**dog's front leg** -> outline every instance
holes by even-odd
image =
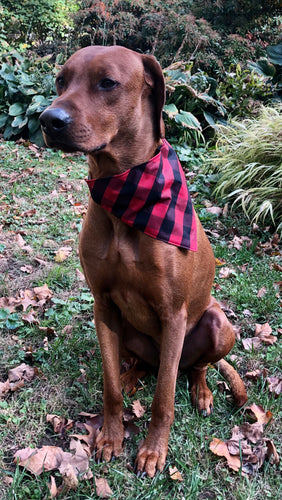
[[[180,358],[182,351],[186,327],[186,321],[187,317],[186,308],[183,307],[180,311],[173,314],[171,318],[166,320],[162,326],[162,336],[160,360],[160,364],[156,389],[152,405],[152,415],[147,437],[138,452],[136,463],[137,473],[144,472],[150,477],[154,476],[157,470],[162,470],[164,466],[167,454],[170,428],[173,422],[174,416],[174,408],[175,388]]]
[[[124,435],[124,429],[122,421],[122,411],[123,399],[121,391],[120,374],[120,348],[119,344],[121,323],[119,311],[117,311],[114,305],[101,303],[96,299],[94,307],[95,323],[102,356],[104,387],[104,425],[96,440],[96,457],[98,461],[103,457],[105,461],[110,461],[112,457],[120,455],[122,451],[122,446]]]

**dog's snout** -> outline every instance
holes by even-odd
[[[47,108],[40,116],[40,122],[43,130],[46,134],[51,136],[55,133],[57,134],[63,131],[70,124],[72,120],[69,114],[64,110],[60,108]]]

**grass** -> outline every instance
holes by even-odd
[[[282,106],[280,102],[272,107],[262,107],[258,117],[244,120],[240,122],[233,119],[228,127],[220,127],[217,155],[211,159],[212,170],[219,172],[219,177],[216,189],[216,194],[224,195],[233,201],[235,205],[240,204],[248,217],[255,222],[265,222],[272,223],[281,234],[282,232],[282,138]]]
[[[67,446],[69,436],[61,440],[46,422],[46,414],[56,414],[79,420],[79,412],[100,413],[102,408],[102,381],[101,358],[92,320],[92,298],[86,286],[77,273],[80,268],[77,252],[78,234],[87,200],[87,190],[83,180],[88,173],[84,157],[31,149],[12,143],[1,143],[0,148],[0,256],[0,296],[13,297],[20,291],[47,283],[54,296],[37,315],[40,325],[24,323],[20,310],[13,324],[15,329],[7,328],[5,321],[0,319],[0,381],[6,380],[8,369],[24,362],[31,363],[39,369],[39,376],[16,392],[10,393],[0,401],[0,498],[7,500],[27,500],[48,498],[49,472],[37,477],[14,465],[12,456],[19,448],[49,445]],[[192,408],[188,392],[187,379],[183,376],[179,378],[176,391],[175,420],[171,431],[168,456],[165,471],[154,478],[141,480],[126,465],[133,464],[139,442],[146,434],[156,379],[153,375],[146,377],[133,397],[125,396],[124,405],[129,408],[136,398],[147,408],[145,414],[137,422],[141,433],[126,440],[122,456],[110,464],[97,464],[91,459],[91,466],[96,477],[105,477],[113,492],[113,499],[175,499],[260,500],[281,498],[279,473],[277,467],[265,462],[262,469],[252,477],[244,478],[228,469],[225,461],[213,455],[209,450],[209,444],[213,436],[226,440],[230,437],[232,427],[245,421],[246,415],[234,407],[230,398],[216,389],[220,377],[216,370],[210,368],[208,380],[215,397],[215,412],[205,420]],[[270,247],[269,251],[257,252],[258,244],[266,244],[273,236],[265,230],[254,232],[242,215],[218,219],[206,211],[204,201],[210,197],[212,176],[205,176],[199,171],[193,179],[192,191],[197,209],[210,236],[216,256],[235,270],[235,276],[225,280],[216,275],[214,295],[220,300],[227,302],[233,316],[232,321],[241,327],[242,338],[254,335],[255,323],[270,323],[274,334],[282,327],[281,298],[276,284],[282,279],[275,265],[281,256],[278,247]],[[259,351],[243,351],[240,340],[232,352],[238,356],[239,369],[244,378],[250,399],[273,412],[274,419],[265,432],[275,443],[279,451],[279,401],[269,392],[264,377],[251,382],[244,377],[245,372],[258,368],[267,368],[269,376],[281,373],[281,351],[277,342],[272,346],[263,346]],[[79,482],[78,490],[69,492],[62,498],[79,500],[97,498],[92,480]],[[250,249],[243,245],[239,251],[231,245],[234,234],[251,237],[253,244]],[[60,263],[54,261],[55,250],[67,244],[73,251],[66,260]],[[174,465],[181,471],[183,482],[174,481],[169,478],[168,467]],[[19,232],[31,249],[27,252],[18,246],[15,239]],[[46,333],[38,327],[49,327],[55,331],[49,335],[46,351]],[[267,292],[260,298],[256,295],[263,286]],[[32,271],[27,273],[21,269],[28,265],[32,266]],[[12,487],[6,484],[7,477],[14,480]],[[86,378],[81,382],[81,370],[85,370]],[[24,214],[35,207],[36,212],[30,215]]]

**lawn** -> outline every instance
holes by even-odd
[[[69,452],[70,434],[82,434],[83,423],[88,417],[80,413],[102,414],[102,377],[101,358],[93,324],[92,309],[93,301],[82,275],[78,257],[78,237],[87,203],[87,165],[84,157],[39,149],[28,143],[1,142],[0,149],[0,296],[0,383],[5,384],[9,370],[24,363],[35,369],[34,376],[11,388],[4,390],[0,402],[0,499],[38,499],[51,498],[48,486],[51,475],[59,487],[63,477],[57,470],[36,475],[14,463],[14,455],[19,449],[55,446]],[[153,374],[143,378],[124,399],[125,409],[132,410],[133,401],[139,401],[145,410],[143,415],[135,414],[125,442],[123,455],[107,465],[89,460],[93,478],[79,480],[76,489],[65,488],[61,498],[78,500],[110,496],[117,499],[163,499],[272,500],[281,498],[279,466],[265,459],[259,468],[254,462],[246,476],[229,468],[226,460],[212,453],[209,446],[214,437],[225,441],[231,438],[233,426],[254,422],[247,410],[234,407],[230,394],[220,391],[222,378],[214,367],[210,367],[207,381],[215,397],[214,413],[208,418],[203,418],[191,407],[186,376],[179,377],[176,391],[175,420],[171,430],[168,455],[165,470],[152,479],[137,477],[132,470],[139,441],[146,435],[156,378]],[[279,421],[281,402],[274,389],[274,379],[281,377],[281,349],[277,338],[282,329],[281,300],[281,248],[278,237],[268,228],[252,227],[240,212],[230,215],[227,205],[216,203],[223,211],[217,210],[212,195],[213,176],[203,175],[198,158],[194,159],[195,174],[188,176],[194,203],[213,246],[218,265],[213,294],[219,300],[236,328],[237,343],[227,359],[236,366],[246,385],[250,403],[260,404],[269,417],[263,428],[263,438],[272,441],[281,455],[281,427]],[[55,430],[45,418],[51,413],[76,422],[71,429]],[[100,478],[105,478],[112,494],[101,491]],[[171,467],[176,467],[179,474],[173,477]],[[257,340],[248,348],[257,331]],[[259,336],[260,328],[265,334]]]

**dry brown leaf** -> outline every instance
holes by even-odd
[[[39,320],[33,315],[36,314],[34,310],[31,310],[27,313],[22,315],[22,320],[30,324],[39,324]]]
[[[241,250],[244,243],[248,249],[249,248],[251,247],[253,243],[251,239],[250,238],[245,236],[239,237],[235,235],[233,239],[228,245],[229,249],[230,248],[234,247],[234,249]]]
[[[49,299],[53,296],[53,292],[49,289],[46,283],[44,285],[40,287],[36,287],[33,289],[35,294],[39,301],[45,301]]]
[[[58,494],[58,489],[56,485],[55,479],[51,474],[50,479],[50,484],[49,482],[48,486],[50,493],[51,498],[56,498],[56,497]]]
[[[278,464],[279,462],[279,456],[276,449],[274,444],[273,441],[265,438],[264,440],[266,444],[267,448],[267,457],[272,464]]]
[[[125,421],[124,424],[124,429],[125,427],[124,434],[124,438],[127,439],[133,434],[136,435],[140,433],[140,429],[139,428],[135,423],[131,421],[129,422]]]
[[[255,334],[261,341],[267,344],[272,345],[277,339],[278,338],[272,335],[271,336],[272,330],[272,329],[268,323],[264,323],[266,324],[257,324],[255,325],[256,329]]]
[[[32,250],[31,246],[27,245],[25,241],[20,234],[17,234],[16,237],[16,244],[23,250],[29,253],[29,252],[33,251]]]
[[[19,380],[21,379],[25,380],[29,382],[34,378],[36,372],[35,368],[32,367],[24,363],[23,363],[17,367],[14,368],[9,370],[8,374],[8,378],[10,382],[14,382]]]
[[[255,370],[248,372],[245,373],[245,377],[251,380],[256,380],[263,375],[263,370],[259,369]]]
[[[181,474],[178,470],[176,466],[172,467],[169,467],[169,472],[170,478],[174,481],[182,482],[183,480],[183,478]]]
[[[262,287],[262,289],[261,287],[257,294],[257,297],[261,298],[262,297],[267,293],[267,291],[266,287]]]
[[[252,417],[256,419],[258,423],[262,424],[266,424],[271,420],[273,416],[272,412],[268,411],[265,411],[261,405],[258,405],[254,403],[244,409],[250,412]]]
[[[62,460],[58,468],[60,472],[63,476],[68,477],[71,482],[73,482],[75,476],[82,474],[82,478],[88,478],[88,479],[92,477],[92,473],[89,469],[89,455],[79,440],[71,439],[70,446],[70,450],[75,452],[75,454],[63,452],[65,453],[62,456]]]
[[[210,213],[218,216],[222,214],[223,210],[221,207],[214,206],[206,208],[206,211]]]
[[[218,438],[214,438],[210,444],[209,446],[211,451],[216,455],[225,457],[227,459],[228,465],[231,469],[237,471],[241,468],[241,464],[240,457],[236,456],[232,456],[229,451],[226,443]]]
[[[146,410],[146,407],[141,405],[140,400],[136,400],[132,403],[132,407],[134,415],[138,418],[141,418],[144,414]]]
[[[282,393],[282,378],[280,377],[267,377],[266,379],[269,385],[268,387],[270,392],[274,393],[276,397]]]
[[[78,269],[76,269],[76,276],[79,281],[85,281],[85,277],[83,273]]]
[[[219,278],[223,279],[227,279],[233,277],[235,277],[237,274],[235,270],[231,268],[227,267],[222,267],[219,272]]]
[[[104,478],[96,478],[95,476],[95,480],[96,492],[97,496],[98,496],[102,498],[109,498],[113,493],[106,479]]]
[[[245,422],[239,426],[241,434],[242,433],[245,439],[246,437],[251,443],[255,444],[262,439],[263,435],[263,426],[260,422],[256,422],[252,424]]]
[[[48,414],[46,417],[47,422],[52,424],[55,433],[59,434],[60,433],[61,434],[72,428],[74,424],[74,421],[61,416],[56,415],[52,414]]]
[[[15,382],[10,382],[10,389],[13,393],[14,392],[20,389],[24,386],[24,380],[22,379],[20,380],[19,380]]]
[[[261,340],[257,337],[254,337],[250,338],[242,339],[242,343],[245,350],[257,350],[261,343]]]
[[[20,270],[23,272],[24,272],[28,274],[32,273],[34,269],[32,265],[25,265],[21,267],[20,266]]]
[[[226,264],[226,261],[224,259],[216,258],[215,259],[215,265],[218,267],[220,267]]]
[[[4,382],[0,382],[0,397],[2,397],[10,391],[10,385],[9,380],[8,380]]]
[[[28,289],[26,290],[20,290],[19,295],[19,306],[20,304],[23,308],[23,311],[26,311],[29,306],[33,306],[33,307],[38,305],[36,297],[33,291],[32,291]]]
[[[62,462],[63,455],[66,454],[71,458],[73,454],[65,452],[60,448],[56,446],[44,446],[40,449],[36,448],[36,449],[28,447],[17,451],[14,456],[15,456],[14,462],[24,467],[31,472],[39,476],[43,471],[43,470],[48,471],[59,468],[59,466]]]
[[[64,261],[71,255],[72,251],[72,247],[68,246],[65,246],[56,251],[55,256],[54,258],[55,262],[60,263]]]

